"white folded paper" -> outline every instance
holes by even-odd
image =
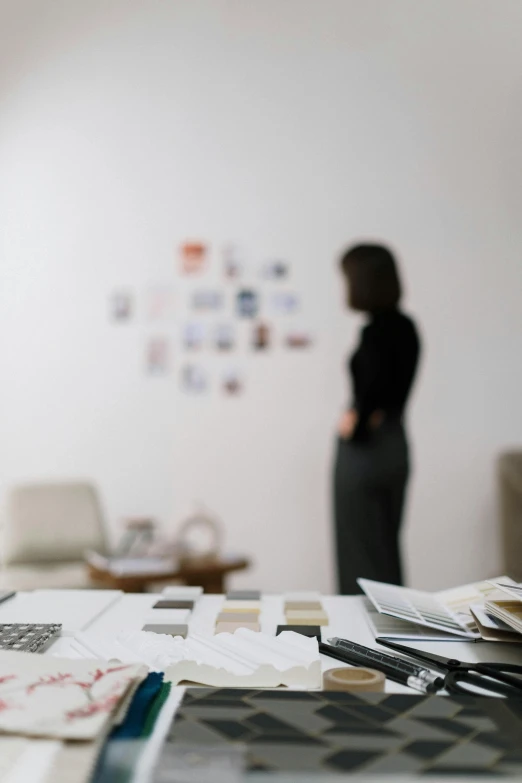
[[[124,632],[118,635],[118,643],[131,651],[133,655],[155,670],[165,672],[165,680],[177,684],[188,681],[214,687],[274,688],[283,685],[296,688],[311,689],[321,687],[321,666],[317,639],[292,632],[283,632],[277,637],[241,628],[233,634],[225,633],[209,636],[193,634],[187,639],[139,631]]]

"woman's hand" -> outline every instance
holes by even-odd
[[[343,439],[350,439],[352,436],[357,425],[359,417],[357,411],[352,409],[343,413],[339,422],[338,429],[339,436]],[[374,431],[378,429],[384,421],[385,415],[382,410],[375,410],[369,418],[368,423],[369,428]]]
[[[358,413],[352,409],[351,410],[344,412],[339,422],[338,429],[339,436],[343,439],[347,439],[351,438],[357,424],[358,418]]]

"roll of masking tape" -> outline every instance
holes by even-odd
[[[323,689],[327,691],[368,692],[384,692],[385,678],[384,674],[378,671],[360,667],[362,668],[337,668],[326,671],[323,676]]]

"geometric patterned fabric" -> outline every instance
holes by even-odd
[[[522,775],[522,701],[470,696],[433,696],[372,693],[358,695],[334,692],[189,688],[173,721],[166,741],[169,757],[175,753],[175,745],[207,747],[238,743],[246,750],[246,769],[252,772],[277,772],[368,773],[376,776],[387,773],[398,775],[423,774],[483,776],[488,773],[497,777]]]

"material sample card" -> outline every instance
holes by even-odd
[[[154,604],[152,608],[155,609],[169,609],[192,610],[194,607],[194,601],[189,600],[161,599]]]
[[[318,641],[321,641],[321,628],[319,625],[315,626],[311,625],[278,625],[277,627],[276,636],[283,632],[290,631],[304,635],[310,638],[317,638]]]
[[[226,597],[227,601],[232,600],[236,600],[259,601],[261,598],[261,591],[257,590],[235,590],[227,592]]]
[[[128,665],[114,662],[110,663],[99,660],[74,660],[22,652],[0,651],[0,732],[31,736],[84,740],[93,739],[99,735],[122,699],[133,684],[145,678],[148,669],[141,665]]]
[[[259,614],[256,612],[231,612],[223,611],[218,614],[216,619],[216,623],[223,622],[230,622],[228,623],[237,622],[250,622],[257,623],[259,620]]]
[[[261,605],[259,601],[241,600],[226,600],[222,606],[221,611],[224,612],[242,612],[258,614],[261,612]]]

